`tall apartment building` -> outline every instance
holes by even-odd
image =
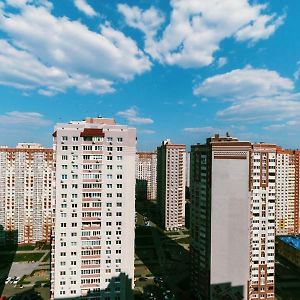
[[[141,185],[140,189],[144,189],[141,192],[147,196],[147,200],[156,200],[157,196],[157,156],[156,152],[137,152],[136,157],[136,173],[137,185],[141,182],[145,181],[146,185]]]
[[[54,142],[56,169],[55,190],[55,209],[53,235],[51,274],[51,299],[59,299],[85,297],[89,299],[131,299],[131,290],[133,286],[134,268],[135,174],[136,130],[127,126],[116,124],[113,119],[97,118],[88,118],[84,121],[77,121],[56,125],[54,134]]]
[[[162,224],[166,230],[175,230],[184,226],[185,224],[185,182],[186,178],[185,174],[186,170],[186,146],[184,145],[172,144],[170,140],[167,140],[162,142],[161,146],[157,148],[157,193],[162,220]]]
[[[0,146],[0,224],[2,233],[1,240],[1,245],[7,242],[30,243],[34,243],[38,241],[50,242],[52,218],[51,216],[52,204],[52,187],[53,165],[53,150],[43,148],[40,144],[26,143],[20,143],[14,148],[9,148],[6,146]],[[15,240],[9,241],[10,237]],[[11,236],[10,233],[16,233]]]
[[[191,181],[190,185],[191,199],[191,287],[197,298],[210,300],[226,298],[231,299],[245,299],[249,300],[260,299],[274,300],[274,283],[275,209],[275,175],[276,155],[273,145],[253,145],[249,142],[243,142],[229,136],[222,137],[217,136],[207,139],[206,144],[193,145],[191,151]]]
[[[295,235],[299,234],[299,170],[299,163],[300,151],[294,150],[285,150],[277,146],[276,181],[276,235]]]
[[[276,188],[276,145],[262,143],[252,145],[252,155],[250,172],[251,190],[251,208],[250,231],[250,269],[249,292],[249,300],[262,299],[275,300],[275,210]]]

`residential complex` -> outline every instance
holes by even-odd
[[[136,168],[137,190],[137,194],[138,198],[143,198],[143,200],[156,200],[157,196],[157,156],[156,152],[137,152],[136,157]],[[139,197],[139,195],[143,195],[141,196]]]
[[[299,165],[300,151],[296,150],[285,150],[277,146],[276,175],[276,235],[295,235],[299,234],[299,171],[300,173]]]
[[[86,296],[90,299],[131,299],[131,289],[133,287],[134,265],[135,174],[136,136],[135,129],[116,124],[113,119],[95,118],[88,118],[84,121],[77,121],[56,125],[54,135],[54,146],[56,154],[55,203],[55,210],[53,226],[53,235],[51,273],[51,299],[58,299],[82,297]]]
[[[191,288],[198,299],[217,299],[221,296],[225,298],[254,300],[255,299],[274,299],[274,289],[275,217],[275,184],[276,146],[263,144],[253,145],[249,142],[243,142],[229,136],[221,137],[216,134],[214,138],[208,138],[206,144],[192,145],[191,158],[191,182],[190,186],[191,196],[191,243],[190,247],[191,255]]]
[[[0,224],[2,233],[0,237],[2,246],[5,242],[34,243],[38,241],[50,242],[52,221],[51,217],[52,207],[52,187],[53,165],[53,150],[43,148],[40,144],[26,143],[20,143],[15,148],[11,148],[4,146],[0,146]]]
[[[162,220],[163,227],[167,230],[175,230],[185,226],[185,197],[186,165],[186,146],[184,145],[172,144],[170,140],[167,140],[162,142],[161,146],[157,148],[157,192]]]

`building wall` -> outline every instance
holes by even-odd
[[[53,160],[53,149],[44,149],[40,144],[18,144],[16,148],[0,147],[0,223],[5,231],[15,231],[17,234],[17,243],[34,243],[37,241],[44,241],[49,242],[51,234],[52,194]]]
[[[249,238],[250,210],[249,174],[250,148],[250,142],[245,146],[241,143],[233,141],[226,144],[215,142],[212,147],[212,167],[211,190],[211,271],[210,280],[212,287],[211,294],[214,294],[214,289],[226,287],[226,283],[230,283],[233,294],[238,293],[246,299],[247,297],[247,284],[249,276],[249,252],[250,242]]]
[[[147,200],[156,200],[157,196],[157,154],[154,152],[137,152],[136,157],[136,179],[139,180],[146,180],[147,184],[145,192],[147,195]],[[143,190],[139,192],[143,194],[143,192]]]
[[[250,257],[250,270],[249,293],[249,300],[262,299],[275,300],[275,223],[276,173],[276,145],[264,144],[254,144],[252,151],[251,176],[252,193],[251,196],[251,212],[250,235],[251,240]]]
[[[163,221],[163,225],[166,230],[175,230],[184,226],[185,224],[185,190],[186,168],[186,149],[185,145],[175,145],[168,140],[163,142],[161,147],[158,147],[157,154],[158,152],[157,167],[157,176],[158,194],[160,205],[161,213]]]
[[[114,299],[118,297],[123,300],[131,299],[130,291],[133,285],[134,269],[134,256],[135,174],[136,136],[135,129],[116,124],[112,119],[95,118],[84,121],[65,124],[57,124],[54,135],[54,145],[56,153],[56,181],[54,231],[52,250],[51,281],[51,297],[55,299],[72,298],[83,296],[92,293],[98,299],[106,295]]]

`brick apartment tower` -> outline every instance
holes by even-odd
[[[160,213],[162,218],[162,225],[167,230],[175,230],[185,226],[185,201],[186,159],[186,146],[184,145],[172,144],[170,140],[167,140],[162,142],[161,146],[157,148],[157,195],[159,202]]]
[[[53,149],[44,149],[40,144],[26,143],[20,143],[14,148],[9,148],[5,146],[0,147],[0,222],[1,230],[0,243],[5,245],[6,242],[18,242],[19,244],[30,243],[34,243],[38,241],[50,242],[52,221],[51,213],[52,211],[52,187],[53,165]]]
[[[147,200],[156,200],[157,196],[157,156],[156,152],[137,152],[136,157],[136,175],[137,185],[139,185],[139,189],[138,193],[143,193]]]
[[[191,149],[191,181],[190,185],[191,201],[191,288],[197,299],[206,299],[211,300],[224,298],[253,300],[258,299],[274,300],[274,268],[275,226],[275,183],[273,188],[273,180],[275,181],[275,168],[276,151],[274,159],[273,145],[253,145],[249,142],[243,142],[229,136],[222,137],[217,136],[207,139],[206,144],[193,145]]]
[[[131,290],[133,286],[134,265],[135,173],[136,138],[136,130],[127,126],[116,124],[113,119],[97,118],[88,118],[84,121],[77,121],[56,125],[54,134],[54,146],[56,158],[55,205],[51,273],[51,299],[73,299],[79,297],[90,299],[131,299]]]

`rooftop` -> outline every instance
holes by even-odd
[[[280,240],[298,250],[300,250],[300,235],[296,236],[283,236],[279,237]]]

